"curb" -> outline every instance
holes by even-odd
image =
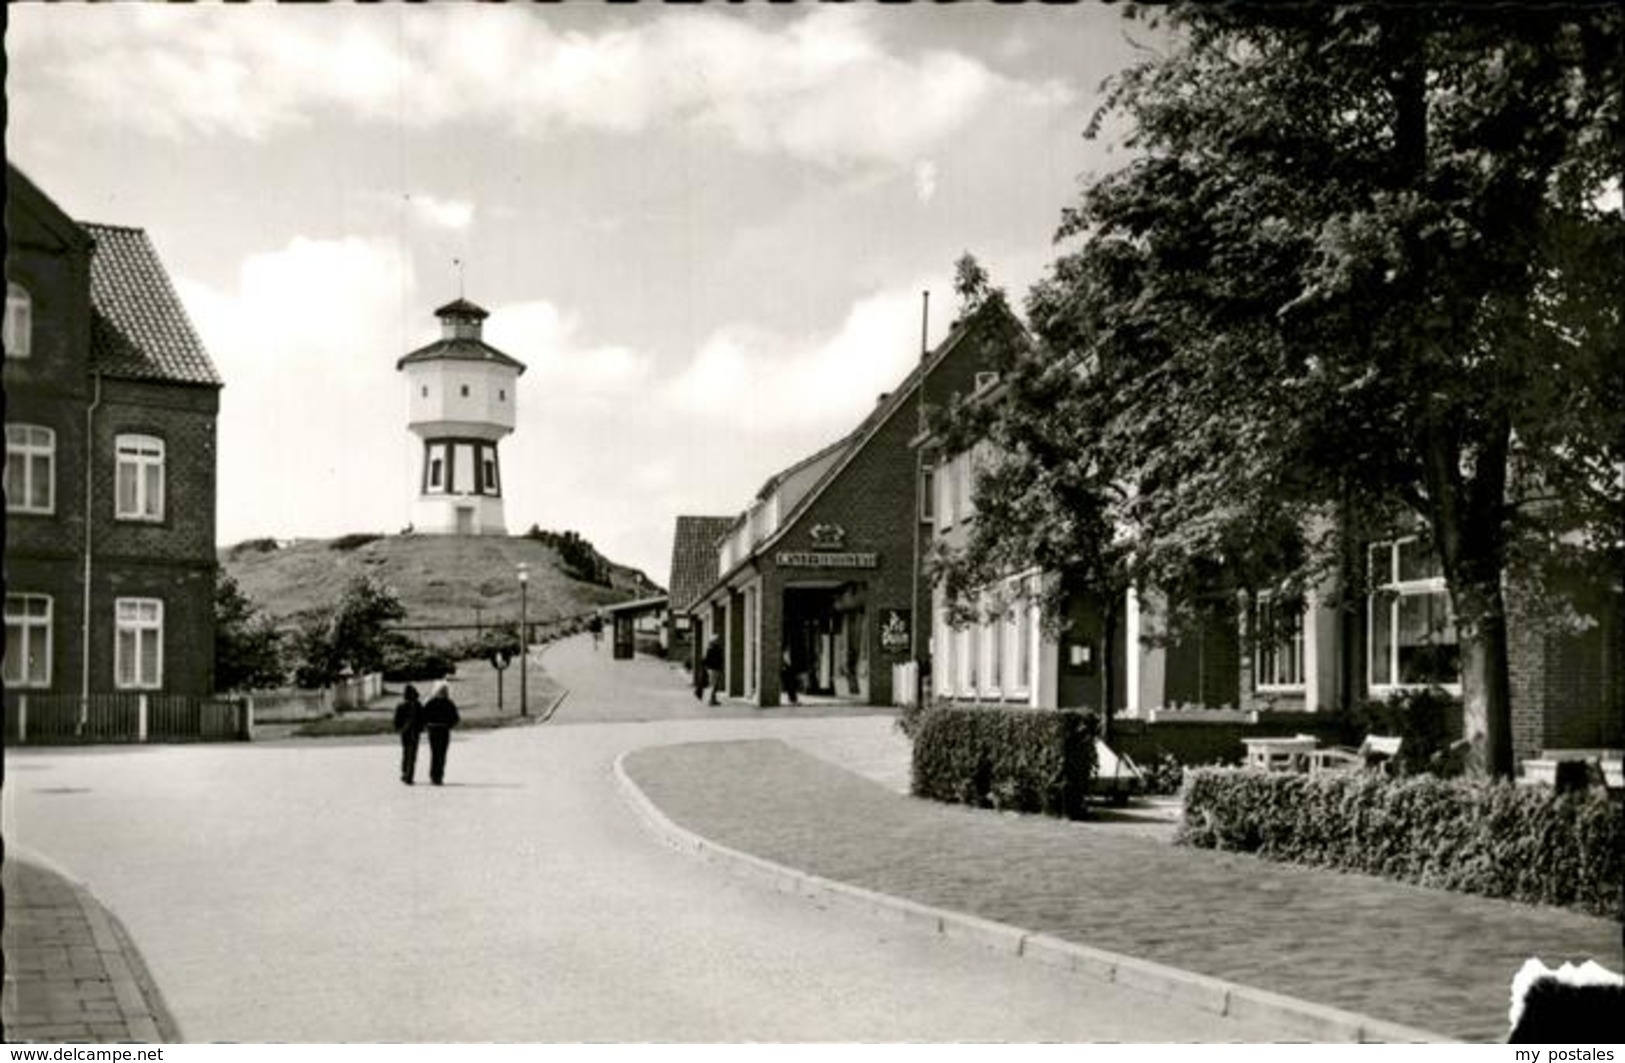
[[[131,1034],[139,1040],[151,1043],[183,1043],[180,1030],[131,935],[115,914],[98,900],[83,881],[46,856],[20,845],[8,844],[6,856],[35,867],[64,881],[69,887],[91,930],[93,943],[107,970],[110,984],[121,1011],[125,1011]]]
[[[1053,936],[824,878],[710,841],[672,822],[627,774],[624,763],[629,751],[616,757],[612,771],[623,799],[650,833],[661,843],[781,891],[819,899],[849,910],[855,910],[1077,974],[1134,988],[1226,1017],[1262,1019],[1278,1023],[1310,1041],[1352,1043],[1456,1043],[1439,1034],[1065,940]]]

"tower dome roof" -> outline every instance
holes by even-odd
[[[400,370],[411,364],[444,360],[494,363],[511,368],[522,374],[526,368],[524,364],[482,339],[482,321],[491,315],[483,308],[463,298],[459,298],[433,311],[442,320],[443,336],[434,342],[409,353],[398,360],[396,369]]]
[[[482,320],[490,316],[488,311],[474,303],[463,298],[459,298],[438,308],[433,313],[440,318],[458,317]]]

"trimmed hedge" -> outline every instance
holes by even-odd
[[[1099,723],[1093,713],[986,707],[974,708],[932,707],[920,715],[914,737],[912,763],[912,792],[917,796],[940,801],[1023,812],[1038,812],[1074,819],[1083,818],[1089,783],[1095,770],[1095,742]]]
[[[1625,807],[1601,790],[1560,795],[1550,788],[1518,786],[1509,781],[1446,780],[1426,775],[1395,780],[1364,772],[1305,775],[1204,768],[1193,773],[1186,788],[1179,842],[1195,846],[1253,852],[1269,858],[1386,876],[1423,885],[1531,903],[1571,906],[1617,920],[1625,916]]]

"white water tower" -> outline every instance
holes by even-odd
[[[518,379],[526,366],[482,340],[482,323],[489,312],[462,297],[434,311],[442,323],[442,338],[401,358],[396,365],[406,376],[410,396],[408,428],[422,441],[423,453],[417,494],[411,510],[414,530],[423,534],[506,535],[497,441],[514,430]]]

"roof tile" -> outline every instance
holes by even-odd
[[[717,540],[728,532],[735,518],[710,516],[677,516],[670,584],[670,607],[675,613],[687,609],[719,577]]]
[[[91,262],[92,362],[95,370],[109,376],[218,386],[222,383],[146,233],[139,229],[80,222],[96,243]]]

